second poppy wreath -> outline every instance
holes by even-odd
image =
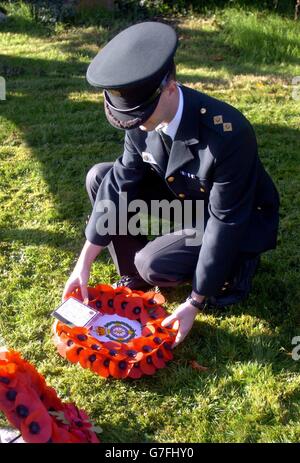
[[[173,358],[172,347],[178,328],[178,324],[162,328],[161,323],[167,314],[163,306],[165,299],[161,293],[153,292],[133,291],[126,287],[113,288],[112,286],[103,284],[88,288],[89,306],[98,312],[96,320],[86,327],[72,327],[56,320],[53,326],[54,342],[60,355],[73,363],[78,363],[84,368],[88,368],[102,377],[127,378],[137,379],[145,375],[153,375],[158,369],[165,368],[168,361]],[[66,296],[82,301],[80,290],[75,290]]]

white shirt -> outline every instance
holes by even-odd
[[[177,111],[175,115],[171,121],[167,124],[161,124],[155,128],[156,131],[161,130],[167,135],[171,137],[173,142],[182,117],[184,103],[183,94],[181,89],[179,85],[177,85],[177,86],[179,93],[179,101]]]

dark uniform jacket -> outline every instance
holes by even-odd
[[[185,199],[205,199],[207,217],[204,234],[193,281],[193,288],[197,293],[207,296],[215,295],[219,291],[230,271],[232,263],[239,252],[260,253],[276,246],[279,215],[279,199],[277,191],[270,177],[266,172],[258,156],[257,144],[254,130],[249,122],[237,109],[226,103],[182,85],[184,101],[183,115],[168,157],[164,151],[160,135],[155,131],[147,132],[137,129],[127,131],[125,135],[124,152],[116,161],[103,180],[98,191],[97,199],[111,199],[117,205],[119,192],[127,191],[128,201],[136,198],[137,186],[141,183],[149,168],[149,157],[144,153],[150,153],[150,160],[152,167],[174,193],[174,197]],[[86,229],[86,238],[94,244],[105,246],[111,241],[109,236],[98,236],[96,229],[96,222],[99,217],[95,207]],[[187,177],[186,172],[193,175]]]

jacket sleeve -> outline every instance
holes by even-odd
[[[257,170],[258,160],[256,139],[253,129],[247,127],[241,131],[224,147],[223,154],[220,160],[215,159],[212,188],[210,192],[208,208],[209,216],[203,237],[197,264],[193,279],[193,290],[197,293],[206,296],[216,295],[226,281],[238,252],[242,238],[247,231],[247,227],[253,209],[257,177]]]
[[[144,176],[145,170],[145,166],[142,158],[135,147],[127,131],[125,137],[123,154],[114,162],[113,166],[107,173],[102,181],[98,190],[93,210],[85,231],[86,239],[96,245],[106,246],[111,242],[111,237],[109,233],[97,232],[104,229],[100,224],[103,223],[104,215],[109,216],[110,221],[115,221],[115,230],[118,231],[119,201],[123,192],[127,192],[127,201],[129,202],[136,197],[137,192],[137,188]],[[102,207],[106,204],[106,208]]]

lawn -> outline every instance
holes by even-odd
[[[175,22],[182,43],[177,53],[178,81],[230,103],[244,113],[254,126],[258,140],[260,156],[267,170],[273,177],[281,195],[280,230],[277,249],[263,255],[261,266],[255,277],[251,296],[243,304],[207,315],[198,315],[192,331],[184,343],[175,349],[175,358],[168,368],[151,377],[133,381],[105,380],[62,359],[56,352],[51,340],[52,310],[59,304],[64,286],[83,244],[85,222],[90,206],[84,186],[86,172],[94,163],[115,159],[122,151],[123,132],[111,128],[105,119],[102,96],[86,83],[85,74],[88,63],[96,53],[127,21],[116,21],[113,25],[68,28],[59,25],[52,29],[34,24],[28,15],[15,16],[5,24],[0,24],[0,74],[6,78],[7,99],[0,102],[0,263],[1,269],[0,332],[4,342],[34,363],[64,400],[73,400],[88,412],[103,429],[101,440],[107,442],[300,442],[300,362],[292,359],[292,337],[300,335],[299,284],[299,193],[300,101],[292,98],[292,78],[300,75],[300,22],[261,12],[227,9],[201,16],[178,17]],[[94,266],[90,283],[113,283],[118,277],[106,251]],[[172,311],[188,294],[190,287],[186,285],[166,294],[168,311]],[[209,368],[204,372],[191,369],[191,359]],[[6,424],[2,414],[0,425]]]

